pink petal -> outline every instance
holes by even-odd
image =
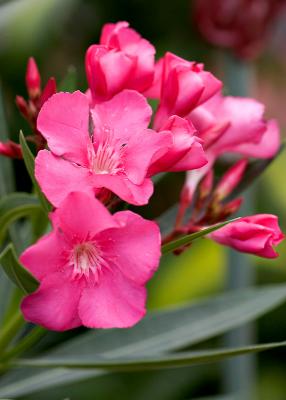
[[[124,169],[127,176],[132,182],[138,185],[143,182],[149,168],[152,163],[162,156],[167,153],[172,146],[173,142],[172,135],[170,132],[158,132],[148,129],[132,136],[129,141],[125,153],[125,165]]]
[[[82,324],[78,316],[78,305],[82,289],[78,281],[70,281],[68,277],[61,272],[51,274],[44,278],[38,290],[32,294],[24,298],[21,305],[21,309],[26,320],[42,326],[50,330],[63,331],[75,328]]]
[[[70,192],[80,190],[86,193],[93,194],[94,192],[90,176],[88,169],[79,166],[54,155],[50,152],[46,150],[42,150],[38,154],[35,161],[35,175],[40,185],[43,192],[53,205],[57,207],[65,198]]]
[[[37,122],[37,128],[46,139],[49,147],[54,154],[60,156],[64,156],[68,159],[83,165],[88,165],[87,152],[87,147],[89,140],[88,125],[89,127],[89,102],[87,96],[77,90],[75,93],[58,93],[52,96],[43,106],[39,114]]]
[[[61,228],[64,233],[72,238],[82,240],[92,237],[103,230],[119,226],[116,222],[105,206],[98,200],[94,197],[82,192],[74,192],[69,194],[61,204],[61,206],[53,213],[53,217],[57,225]]]
[[[271,120],[267,122],[267,128],[261,139],[259,143],[254,143],[256,144],[251,143],[247,144],[242,143],[240,146],[237,146],[236,151],[243,155],[250,156],[258,158],[270,158],[274,156],[278,152],[280,145],[280,133],[278,125],[275,120]]]
[[[39,280],[41,280],[49,274],[57,271],[63,267],[64,261],[62,257],[63,246],[63,242],[61,241],[60,237],[55,231],[44,236],[34,244],[26,249],[21,255],[20,258],[21,263]]]
[[[99,174],[93,177],[93,183],[95,187],[100,188],[104,187],[108,189],[114,193],[123,200],[131,204],[138,205],[144,205],[148,203],[149,199],[153,193],[153,185],[151,179],[146,179],[139,185],[132,183],[126,176],[122,175],[115,175]]]
[[[120,226],[120,228],[113,228],[101,233],[100,240],[101,247],[104,253],[108,255],[126,277],[130,280],[140,285],[145,284],[152,276],[158,267],[161,253],[161,238],[160,231],[156,223],[144,219],[140,216],[130,211],[123,211],[114,214],[114,218]]]
[[[111,271],[105,269],[100,278],[99,283],[95,286],[84,289],[79,305],[79,314],[84,326],[91,328],[127,328],[133,326],[143,318],[145,314],[146,290],[143,286],[139,286],[129,280],[114,266]]]
[[[116,137],[123,141],[128,139],[138,132],[140,132],[148,127],[152,113],[152,109],[148,104],[144,96],[132,90],[125,90],[115,96],[110,100],[100,104],[95,105],[92,111],[92,116],[95,128],[95,138],[102,136],[102,129],[108,129],[115,132],[114,133]]]

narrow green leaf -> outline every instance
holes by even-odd
[[[39,283],[19,262],[12,244],[9,244],[2,252],[0,255],[0,263],[4,270],[6,274],[15,285],[20,288],[23,292],[27,294],[35,291],[38,287]]]
[[[74,92],[77,88],[77,72],[75,67],[71,65],[71,66],[68,67],[67,73],[63,80],[61,82],[59,86],[58,91],[70,92]]]
[[[226,348],[215,350],[211,350],[188,352],[184,352],[173,354],[141,356],[142,357],[116,358],[112,359],[101,357],[97,357],[91,356],[81,360],[72,357],[63,359],[59,358],[48,358],[50,357],[16,360],[11,363],[15,366],[45,368],[60,368],[83,369],[103,369],[111,371],[132,371],[167,368],[182,367],[221,361],[231,357],[238,356],[244,354],[254,353],[286,346],[286,341],[281,342],[233,348]]]
[[[35,188],[37,194],[42,205],[44,210],[48,213],[51,209],[51,205],[47,200],[41,190],[35,178],[34,172],[35,166],[34,156],[33,155],[27,143],[22,131],[20,131],[19,140],[22,149],[24,161],[28,172]]]
[[[264,287],[244,289],[217,296],[191,304],[149,313],[140,323],[131,329],[90,331],[64,343],[55,350],[50,350],[50,356],[63,359],[72,356],[80,361],[84,356],[101,357],[105,359],[124,358],[137,355],[151,355],[178,350],[196,344],[251,321],[283,303],[286,298],[286,285],[272,285]],[[102,375],[104,371],[94,370],[72,370],[62,369],[39,372],[35,370],[22,369],[21,371],[12,371],[0,380],[0,397],[15,397],[22,396],[52,387],[63,385]]]
[[[195,240],[199,238],[203,237],[214,231],[219,229],[228,224],[239,219],[240,218],[236,218],[220,223],[216,224],[207,228],[201,230],[201,231],[190,234],[182,237],[173,241],[162,246],[162,254],[166,254],[167,253],[175,250],[181,247],[189,244]]]
[[[38,200],[35,196],[25,193],[14,193],[7,195],[0,200],[0,243],[4,237],[7,229],[11,223],[20,218],[31,215],[36,214],[42,209]]]

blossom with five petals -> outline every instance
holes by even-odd
[[[84,193],[72,192],[50,216],[53,226],[53,231],[25,250],[20,259],[24,266],[41,282],[37,291],[24,298],[21,308],[26,320],[43,326],[48,329],[61,331],[71,329],[82,325],[92,328],[123,328],[133,326],[145,315],[146,290],[144,285],[153,275],[159,265],[161,240],[159,228],[154,222],[146,220],[131,211],[118,212],[112,216],[98,200]]]
[[[142,205],[147,203],[153,191],[153,184],[147,174],[150,166],[160,157],[165,154],[172,145],[172,132],[157,132],[147,129],[152,111],[145,98],[136,91],[126,90],[115,96],[110,100],[96,105],[90,110],[88,97],[79,91],[72,93],[58,93],[48,100],[41,109],[38,119],[38,129],[47,141],[50,151],[44,150],[39,152],[35,163],[35,175],[44,193],[54,206],[58,206],[69,193],[79,189],[83,192],[97,195],[102,187],[107,189],[129,203],[137,205]]]

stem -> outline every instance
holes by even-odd
[[[20,328],[24,325],[25,322],[23,317],[19,310],[3,327],[1,332],[0,333],[0,355],[3,354],[6,348],[18,332]]]
[[[2,361],[6,362],[13,358],[18,356],[27,350],[32,347],[33,344],[37,343],[40,338],[45,334],[48,332],[43,328],[39,326],[36,326],[36,327],[20,341],[10,350],[4,353],[2,359]]]

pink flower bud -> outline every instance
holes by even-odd
[[[41,108],[46,101],[54,94],[58,91],[57,90],[55,78],[51,77],[48,81],[43,90],[41,96],[39,100],[38,108],[41,109]]]
[[[214,192],[214,198],[219,201],[223,199],[228,196],[239,183],[241,180],[244,174],[248,162],[246,159],[242,159],[235,163],[223,176],[219,182]]]
[[[30,118],[30,114],[29,107],[25,99],[21,96],[16,96],[16,97],[15,101],[18,108],[21,113],[24,117],[25,119],[29,119]]]
[[[210,193],[212,189],[213,185],[214,177],[213,169],[210,169],[202,180],[200,184],[199,189],[200,200],[204,200]]]
[[[9,140],[6,143],[0,142],[0,154],[11,158],[16,158],[20,159],[22,158],[22,154],[21,147],[20,145]]]
[[[251,216],[242,218],[229,224],[218,230],[210,234],[210,238],[221,244],[231,247],[241,252],[248,253],[267,258],[276,258],[279,254],[274,250],[273,246],[277,246],[284,238],[284,234],[282,233],[278,224],[278,220],[277,216],[269,214],[258,214]]]
[[[30,57],[28,61],[26,73],[26,85],[30,99],[34,99],[40,95],[41,85],[41,79],[39,71],[36,63],[33,57]]]

